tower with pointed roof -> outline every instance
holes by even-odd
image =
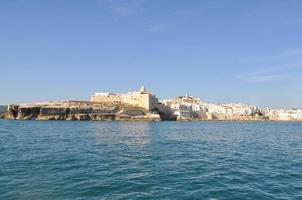
[[[146,91],[144,85],[142,85],[140,89],[140,92],[145,92]]]

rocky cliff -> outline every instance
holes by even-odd
[[[29,104],[13,104],[8,106],[8,112],[3,115],[2,114],[2,118],[10,119],[27,120],[104,120],[135,121],[160,121],[161,119],[159,114],[150,113],[142,108],[124,104],[108,104],[85,101],[52,101],[54,102],[49,102]]]

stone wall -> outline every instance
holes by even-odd
[[[100,93],[100,94],[97,93],[95,94],[91,97],[91,101],[93,102],[108,103],[120,103],[122,102],[122,98],[121,95],[117,94],[104,93]]]
[[[91,97],[91,101],[93,102],[106,103],[123,103],[132,105],[142,107],[150,111],[154,110],[154,109],[158,108],[159,102],[158,104],[158,100],[153,94],[141,92],[130,92],[132,93],[122,94],[100,93],[96,93]]]

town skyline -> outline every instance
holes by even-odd
[[[185,121],[200,120],[211,120],[244,121],[248,120],[253,121],[302,121],[302,109],[295,108],[287,109],[282,108],[276,109],[268,107],[264,108],[252,104],[236,103],[216,103],[204,101],[197,97],[191,96],[187,94],[173,98],[159,100],[155,93],[151,91],[142,85],[139,89],[121,93],[117,93],[110,91],[106,91],[96,92],[92,94],[90,100],[83,100],[79,99],[69,100],[36,102],[16,104],[11,104],[7,106],[7,112],[1,115],[1,118],[10,119],[27,119],[50,120],[141,120],[155,121],[168,120]]]
[[[162,98],[156,93],[152,90],[150,90],[151,93],[158,97],[158,98],[160,102],[171,99],[175,99],[179,97],[183,97],[188,96],[200,99],[202,102],[219,105],[224,104],[240,104],[251,105],[256,106],[260,108],[283,109],[302,109],[302,105],[301,107],[285,107],[287,106],[280,107],[276,107],[268,105],[259,105],[252,102],[246,102],[238,100],[239,101],[211,101],[199,96],[191,94],[192,93],[185,93],[173,96]],[[88,98],[80,98],[76,97],[72,98],[63,98],[59,99],[59,98],[46,99],[41,98],[25,101],[16,101],[16,100],[6,103],[1,103],[1,97],[0,100],[0,105],[4,105],[6,106],[10,104],[35,103],[40,102],[57,101],[74,100],[89,101],[91,98],[91,93],[86,97]],[[102,91],[96,90],[93,92],[98,93],[98,92],[105,93],[121,94],[125,93],[134,92],[137,90],[137,86],[136,88],[132,88],[132,89],[127,91],[123,91],[119,90],[120,91],[112,91],[109,89]],[[144,87],[146,86],[144,85],[140,85]]]
[[[126,93],[102,92],[95,92],[91,97],[90,101],[94,103],[99,103],[107,105],[112,105],[116,104],[123,105],[129,105],[141,108],[148,112],[160,114],[162,118],[181,120],[195,119],[202,120],[279,120],[283,121],[298,120],[298,121],[302,120],[302,109],[282,109],[262,108],[253,104],[235,103],[223,103],[217,104],[204,101],[197,97],[186,95],[168,99],[159,100],[155,93],[152,92],[142,85],[139,90],[130,91]]]
[[[298,0],[289,1],[269,0],[264,2],[256,1],[245,2],[241,1],[192,1],[188,3],[184,1],[176,1],[126,0],[122,1],[94,0],[88,2],[52,1],[18,1],[2,1],[0,8],[1,29],[0,34],[0,70],[1,74],[0,95],[0,104],[72,99],[89,99],[91,93],[98,91],[108,91],[124,92],[143,84],[155,92],[160,99],[172,98],[186,93],[214,103],[241,102],[262,107],[285,108],[302,108],[302,37],[302,2]]]
[[[53,102],[60,101],[94,101],[94,96],[98,94],[101,95],[122,95],[135,93],[142,90],[142,89],[148,91],[148,93],[152,94],[157,98],[159,102],[164,103],[162,102],[169,101],[174,99],[190,97],[198,100],[203,103],[217,105],[224,105],[239,104],[251,106],[256,106],[257,108],[266,109],[302,109],[302,107],[280,107],[266,106],[262,106],[252,103],[240,101],[226,102],[216,102],[210,101],[202,97],[190,94],[189,93],[181,94],[171,97],[164,98],[160,98],[153,90],[149,90],[149,87],[145,87],[145,85],[141,85],[139,89],[138,91],[138,87],[127,91],[112,91],[108,89],[103,91],[101,91],[97,90],[90,94],[91,95],[87,98],[83,99],[76,98],[56,99],[44,99],[29,101],[24,101],[20,102],[16,101],[10,102],[6,104],[1,104],[0,102],[0,105],[4,105],[6,106],[12,104],[26,104],[48,102],[55,101]]]

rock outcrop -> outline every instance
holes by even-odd
[[[95,120],[99,121],[104,120],[135,121],[160,121],[161,119],[160,114],[150,113],[143,108],[133,106],[124,104],[108,104],[85,101],[55,101],[53,102],[49,102],[29,104],[23,104],[15,105],[13,104],[8,106],[8,112],[3,115],[3,118],[9,119],[26,120]]]

